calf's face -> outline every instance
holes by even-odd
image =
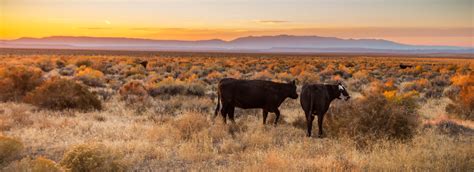
[[[346,101],[350,99],[350,95],[348,93],[346,89],[343,85],[339,83],[338,85],[338,89],[339,95],[338,99],[342,99],[346,100]]]
[[[293,99],[297,99],[298,97],[296,83],[294,79],[292,82],[288,83],[289,87],[289,90],[287,90],[289,94],[289,96],[287,96]]]

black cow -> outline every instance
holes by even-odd
[[[277,124],[280,114],[279,107],[284,100],[289,97],[293,99],[298,98],[295,81],[288,83],[278,83],[269,81],[257,80],[241,80],[230,78],[223,78],[218,85],[218,103],[215,112],[215,117],[217,117],[219,108],[225,124],[227,114],[231,121],[235,124],[234,115],[234,111],[235,107],[246,109],[259,108],[263,109],[263,123],[265,125],[268,112],[272,112],[276,114],[276,116],[274,124]],[[220,103],[222,103],[222,107],[220,110]]]
[[[148,62],[148,61],[143,61],[138,64],[142,65],[146,70]]]
[[[343,99],[348,100],[350,97],[344,86],[340,83],[335,85],[317,84],[312,84],[304,85],[301,92],[300,99],[301,106],[305,113],[307,125],[307,137],[311,137],[312,123],[314,119],[316,114],[318,117],[319,137],[322,137],[323,133],[322,124],[324,115],[327,111],[329,107],[331,102],[335,99]]]
[[[402,69],[411,68],[414,66],[412,65],[400,64],[399,67]]]

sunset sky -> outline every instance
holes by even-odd
[[[68,36],[132,37],[137,38],[194,40],[215,38],[229,40],[239,37],[253,35],[276,35],[281,34],[331,36],[343,38],[375,38],[386,39],[402,43],[432,45],[450,45],[470,47],[474,47],[474,5],[472,0],[339,0],[153,0],[25,0],[0,0],[0,39],[14,39],[22,37],[41,37],[57,35]]]

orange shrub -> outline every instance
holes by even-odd
[[[81,81],[85,84],[89,86],[103,86],[104,84],[104,75],[101,71],[93,69],[90,67],[81,66],[77,71],[76,76],[75,74],[76,79],[80,80]]]
[[[119,93],[121,97],[121,99],[127,103],[127,105],[140,105],[140,107],[144,107],[149,104],[149,96],[146,88],[143,82],[138,80],[132,80],[125,84],[120,88]]]
[[[389,79],[388,81],[384,83],[385,88],[389,89],[387,90],[392,90],[396,89],[394,79]]]
[[[474,109],[474,72],[471,72],[467,79],[467,81],[461,86],[460,97],[462,103],[466,106],[472,108],[470,109]]]
[[[299,74],[305,70],[305,67],[300,65],[297,65],[297,66],[290,68],[290,73],[294,76],[296,76],[301,75]]]
[[[223,74],[217,71],[214,71],[210,73],[207,76],[207,80],[212,83],[216,82],[221,79],[223,78]]]
[[[30,93],[24,98],[25,102],[30,103],[37,106],[41,108],[56,110],[73,109],[78,109],[83,111],[96,110],[102,110],[102,105],[100,100],[85,87],[71,80],[55,78],[53,78],[40,86]]]
[[[42,83],[42,72],[40,69],[31,67],[21,66],[15,66],[11,67],[0,69],[0,101],[17,101],[21,100],[27,93],[35,88]]]
[[[455,76],[451,79],[455,88],[458,88],[458,94],[450,97],[454,102],[454,103],[447,106],[446,109],[449,113],[455,114],[459,117],[463,119],[465,119],[474,120],[474,72],[472,72],[468,75],[459,75]]]

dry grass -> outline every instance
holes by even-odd
[[[467,73],[461,65],[465,60],[444,59],[330,58],[307,57],[303,58],[259,58],[247,57],[231,58],[163,57],[150,59],[146,70],[127,57],[98,56],[70,57],[47,56],[49,61],[61,61],[57,68],[74,65],[87,66],[102,72],[103,86],[111,90],[111,99],[102,101],[102,111],[40,110],[34,106],[20,102],[0,102],[0,130],[2,137],[13,138],[23,145],[21,151],[17,152],[7,162],[0,165],[0,169],[8,171],[42,169],[49,171],[65,168],[84,168],[105,171],[125,170],[130,171],[191,171],[195,170],[212,171],[378,171],[470,171],[474,171],[473,127],[471,120],[449,118],[444,107],[453,102],[444,95],[439,99],[432,97],[424,98],[430,89],[447,89],[451,85],[437,84],[422,79],[434,75],[442,75],[446,78]],[[227,76],[243,78],[270,78],[274,80],[289,80],[296,78],[301,82],[330,82],[335,79],[345,81],[353,99],[348,102],[335,101],[330,112],[334,116],[348,114],[369,120],[371,116],[363,113],[368,112],[378,119],[364,123],[351,123],[371,128],[375,122],[379,130],[387,129],[396,135],[399,128],[409,126],[410,121],[408,115],[417,115],[422,122],[410,128],[409,139],[390,139],[386,137],[379,137],[369,144],[369,149],[361,149],[357,140],[352,137],[328,132],[328,137],[323,139],[307,138],[304,129],[303,113],[297,100],[286,100],[280,108],[282,115],[281,121],[277,126],[261,124],[261,110],[236,110],[236,124],[223,124],[220,116],[213,118],[213,111],[215,107],[215,84],[218,79]],[[196,94],[188,94],[182,90],[175,94],[161,92],[155,99],[148,95],[150,88],[163,88],[167,86],[165,78],[173,78],[171,85],[186,89],[197,83]],[[0,65],[7,66],[15,64],[32,65],[45,58],[27,56],[20,62],[17,58],[3,57]],[[145,97],[148,104],[138,112],[128,104],[139,101],[132,100],[134,96]],[[380,101],[366,102],[360,101],[370,96],[371,92],[386,96]],[[404,70],[395,68],[401,61],[421,67]],[[455,134],[439,129],[461,127],[469,128]],[[329,132],[331,127],[329,120],[324,122]],[[97,158],[91,163],[79,159]],[[76,76],[60,76],[70,80]],[[414,83],[414,88],[402,83]],[[385,128],[379,125],[391,121]],[[375,134],[370,128],[365,134]],[[408,95],[415,97],[405,102]],[[48,74],[53,73],[59,69],[52,69]],[[440,118],[451,123],[443,123]],[[74,73],[77,68],[71,67]],[[394,116],[398,118],[385,119]]]
[[[335,169],[342,170],[359,170],[364,169],[379,170],[383,169],[430,170],[453,170],[468,171],[472,170],[472,145],[473,137],[464,135],[453,137],[440,133],[430,129],[424,130],[407,142],[402,142],[386,140],[375,142],[370,151],[358,149],[356,142],[351,139],[343,138],[332,138],[324,139],[306,138],[304,130],[292,126],[288,120],[276,127],[272,126],[262,126],[259,119],[260,113],[254,114],[240,111],[236,124],[223,125],[220,119],[212,120],[211,113],[187,112],[177,117],[158,115],[148,111],[138,116],[115,98],[106,105],[107,109],[101,112],[84,113],[74,112],[74,116],[64,115],[51,111],[43,111],[34,113],[35,124],[28,126],[16,126],[7,131],[2,131],[7,135],[18,138],[22,141],[26,149],[25,155],[42,156],[58,162],[64,159],[63,155],[75,145],[86,143],[95,142],[105,145],[116,153],[122,156],[123,163],[131,170],[201,169],[242,170],[258,171],[268,169],[274,169],[278,171]],[[283,120],[296,119],[303,113],[296,109],[291,113],[283,113],[289,117]],[[107,116],[107,120],[99,121],[95,119],[95,115]],[[4,104],[0,104],[1,108],[9,110]],[[27,105],[20,105],[27,109]]]

